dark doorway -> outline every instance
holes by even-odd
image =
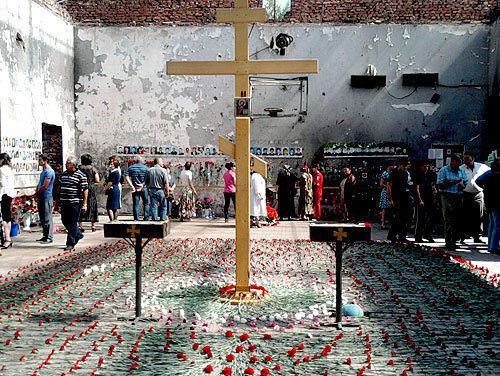
[[[63,164],[63,157],[62,134],[62,127],[45,123],[42,123],[42,153],[49,156],[50,160],[51,167],[53,168],[56,175],[56,179],[59,178],[62,172]]]

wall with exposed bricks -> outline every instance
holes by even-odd
[[[341,24],[354,23],[426,23],[469,21],[487,22],[498,4],[497,0],[336,0],[291,0],[291,11],[286,16],[284,21],[289,22],[311,23],[328,22]],[[233,7],[233,0],[67,0],[64,5],[75,22],[80,24],[95,25],[202,25],[215,22],[215,8]],[[256,7],[262,6],[262,0],[250,0],[251,6]]]

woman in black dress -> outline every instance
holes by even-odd
[[[92,158],[89,154],[85,154],[81,156],[81,163],[80,170],[86,175],[88,183],[88,189],[87,210],[80,215],[79,227],[82,232],[84,232],[83,226],[82,222],[91,222],[91,226],[92,232],[96,232],[95,224],[98,220],[98,210],[96,192],[96,188],[95,184],[100,182],[99,175],[96,169],[92,165]]]

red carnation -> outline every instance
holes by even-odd
[[[304,350],[304,345],[301,343],[299,346],[299,350]]]
[[[213,367],[211,365],[207,365],[204,370],[205,373],[209,373],[213,372]]]
[[[272,361],[272,357],[268,355],[266,356],[265,357],[265,361],[267,362],[271,362]]]
[[[271,340],[272,338],[270,334],[264,334],[264,340]]]
[[[266,368],[265,368],[261,370],[261,376],[269,376],[270,374],[270,370]]]
[[[232,362],[235,358],[233,354],[228,354],[230,355],[227,355],[226,359],[228,362]]]
[[[242,346],[237,346],[235,351],[238,353],[243,353],[244,350]]]
[[[222,370],[222,374],[226,376],[228,376],[232,374],[232,369],[230,367],[226,367]]]
[[[348,365],[351,365],[352,361],[351,362],[351,358],[347,358],[346,361]]]
[[[211,352],[210,346],[205,346],[204,348],[203,346],[202,352],[205,354],[207,354]]]
[[[234,337],[233,332],[229,330],[225,333],[225,337],[231,338],[229,337]]]
[[[258,360],[258,358],[254,356],[253,355],[250,359],[250,363],[256,363]]]
[[[274,367],[274,370],[279,371],[281,370],[281,368],[279,364],[275,364],[277,365]]]
[[[245,333],[240,336],[240,341],[242,341],[242,342],[247,340],[249,339],[249,335]]]
[[[254,370],[252,368],[248,367],[249,368],[245,369],[244,374],[247,375],[254,375]]]
[[[199,344],[198,343],[194,343],[193,346],[193,350],[196,350],[194,351],[198,350],[199,346]]]

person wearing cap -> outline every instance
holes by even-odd
[[[459,167],[463,169],[467,177],[468,182],[463,192],[463,218],[467,218],[467,221],[462,222],[461,240],[462,244],[469,236],[473,237],[475,243],[484,243],[480,238],[483,229],[481,228],[483,215],[484,201],[483,189],[476,184],[476,178],[491,169],[486,165],[475,161],[472,152],[466,151],[463,157],[463,164]]]
[[[438,173],[436,185],[440,192],[443,220],[444,218],[445,245],[448,250],[456,250],[456,242],[459,238],[458,229],[458,216],[462,207],[463,191],[467,185],[468,181],[465,172],[460,167],[461,161],[461,156],[455,153],[451,158],[450,164],[443,167]]]
[[[226,224],[229,218],[229,210],[231,199],[235,210],[236,188],[236,177],[235,170],[236,168],[234,162],[228,162],[225,166],[227,169],[223,176],[224,182],[224,216]]]
[[[301,175],[299,179],[299,185],[300,189],[299,194],[299,218],[305,220],[309,219],[313,214],[313,188],[312,186],[313,182],[313,178],[309,171],[309,167],[306,165],[301,168]]]
[[[488,245],[488,252],[500,255],[500,195],[498,194],[500,191],[500,159],[495,159],[491,165],[491,169],[483,173],[483,174],[476,178],[476,184],[480,187],[484,189],[484,194],[486,206],[489,214]]]

